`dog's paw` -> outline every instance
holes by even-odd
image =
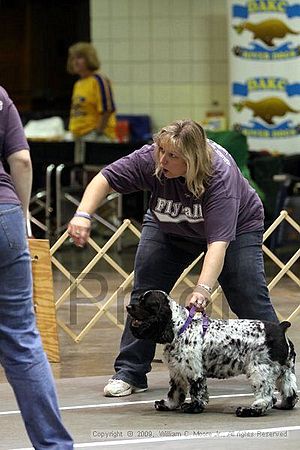
[[[181,405],[181,408],[184,413],[189,413],[194,414],[203,412],[204,408],[204,404],[200,402],[196,401],[192,401],[194,402],[186,403],[186,402]]]
[[[238,407],[236,410],[236,416],[239,417],[258,417],[264,415],[266,411],[260,408],[246,407]]]
[[[299,398],[296,392],[294,392],[293,395],[290,396],[282,400],[282,402],[278,405],[274,406],[275,409],[288,410],[293,409],[296,404],[299,400]]]
[[[166,404],[165,400],[161,400],[159,401],[155,401],[155,402],[154,406],[157,411],[170,411],[170,409]]]

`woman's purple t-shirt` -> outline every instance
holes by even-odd
[[[209,143],[213,150],[213,174],[204,193],[200,198],[196,198],[187,188],[184,177],[168,179],[162,175],[161,181],[154,174],[155,167],[154,156],[155,144],[145,146],[111,164],[102,170],[103,175],[114,190],[121,193],[128,193],[140,190],[149,190],[151,194],[149,207],[153,215],[163,232],[188,237],[203,239],[210,243],[217,241],[233,241],[238,234],[262,230],[264,217],[263,206],[256,192],[242,175],[234,160],[226,150],[214,142],[209,140]]]
[[[12,101],[5,90],[0,86],[0,203],[9,203],[20,204],[20,203],[10,176],[5,172],[1,159],[7,159],[12,154],[20,150],[29,149],[29,147],[26,139],[21,121],[18,113]]]

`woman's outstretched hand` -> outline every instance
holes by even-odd
[[[89,238],[91,229],[91,221],[88,219],[81,217],[73,217],[73,219],[69,222],[68,227],[68,232],[75,245],[79,247],[84,247],[86,244]]]

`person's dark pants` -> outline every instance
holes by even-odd
[[[237,236],[235,241],[231,242],[227,249],[223,270],[218,280],[222,288],[231,309],[239,318],[258,319],[279,322],[270,300],[265,278],[262,245],[262,231],[256,231]],[[169,293],[182,272],[202,252],[207,250],[207,245],[205,241],[189,239],[163,233],[150,215],[146,214],[143,226],[142,234],[135,259],[135,273],[134,284],[131,297],[131,303],[136,303],[139,297],[144,291],[152,289],[162,290]],[[127,318],[120,346],[120,353],[115,362],[115,374],[113,378],[122,380],[140,388],[148,387],[146,375],[151,369],[151,365],[155,352],[155,344],[150,341],[134,339],[129,328],[129,322]]]

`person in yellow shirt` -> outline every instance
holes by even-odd
[[[75,139],[76,144],[75,151],[77,162],[83,162],[83,143],[87,141],[106,142],[116,142],[116,110],[112,90],[111,83],[108,77],[98,72],[100,66],[100,62],[95,49],[91,43],[87,42],[78,42],[70,47],[68,56],[67,69],[70,74],[75,74],[79,76],[79,80],[75,82],[73,89],[70,116],[69,129],[72,133]]]

